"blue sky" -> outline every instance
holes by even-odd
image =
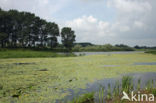
[[[55,18],[61,21],[62,20],[71,20],[75,18],[79,17],[83,15],[89,16],[91,15],[98,19],[107,21],[112,22],[115,16],[115,12],[114,12],[115,10],[111,8],[108,8],[106,2],[107,4],[106,0],[99,0],[98,2],[94,1],[78,0],[72,0],[67,4],[66,4],[64,8],[60,10],[56,13],[55,12],[54,18]]]
[[[20,11],[28,11],[34,13],[38,16],[47,20],[47,21],[56,22],[60,27],[60,29],[65,26],[66,26],[73,27],[71,28],[75,31],[76,37],[76,41],[79,42],[91,42],[97,44],[104,44],[108,43],[113,44],[119,44],[121,43],[126,44],[131,46],[138,45],[156,46],[156,19],[155,21],[156,15],[155,11],[156,9],[156,0],[0,0],[0,7],[5,10],[14,9],[16,9]]]

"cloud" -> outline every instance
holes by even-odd
[[[61,9],[67,4],[69,0],[56,0],[58,1],[50,0],[0,0],[0,7],[3,9],[7,10],[12,9],[16,9],[22,11],[28,11],[34,13],[38,16],[41,16],[39,17],[49,20],[53,20],[53,18],[54,20],[53,15],[56,13]]]
[[[92,42],[98,44],[110,43],[113,44],[122,43],[130,45],[147,45],[154,46],[156,43],[156,19],[155,21],[156,15],[155,11],[156,9],[156,0],[0,0],[0,6],[1,8],[6,10],[11,9],[17,9],[21,11],[27,11],[35,13],[36,15],[48,20],[49,21],[54,21],[59,24],[60,27],[66,26],[70,26],[75,32],[77,36],[77,42]],[[68,21],[64,18],[71,18]],[[59,13],[64,13],[62,14]]]
[[[132,13],[137,12],[137,13],[140,12],[146,12],[152,9],[150,3],[146,0],[112,0],[107,2],[109,3],[107,4],[109,8],[110,7],[113,6],[114,7],[120,11],[121,12],[129,13],[134,12]]]
[[[121,23],[120,24],[119,28],[121,25],[125,25],[129,27],[131,29],[125,34],[123,34],[119,32],[117,32],[118,35],[122,37],[133,38],[151,38],[155,37],[156,39],[156,34],[155,36],[156,30],[151,27],[155,27],[156,26],[156,22],[155,22],[154,18],[156,15],[154,12],[155,12],[156,1],[154,0],[121,0],[113,0],[108,2],[109,6],[115,8],[117,15],[116,21]]]
[[[95,42],[101,38],[102,37],[106,36],[105,34],[109,33],[109,29],[108,29],[110,25],[108,22],[106,22],[100,21],[92,16],[82,16],[82,17],[75,19],[71,21],[67,21],[66,24],[66,26],[72,27],[76,32],[77,36],[77,41],[81,42],[90,40]]]
[[[92,16],[83,16],[70,21],[66,22],[66,26],[69,26],[73,28],[76,32],[77,36],[77,40],[78,42],[82,42],[87,41],[100,44],[107,43],[113,43],[111,44],[122,43],[127,44],[133,46],[137,44],[140,45],[144,45],[155,46],[156,42],[156,29],[153,27],[156,27],[156,23],[155,19],[156,15],[155,13],[156,5],[156,1],[154,0],[109,0],[111,1],[107,1],[107,6],[108,8],[112,8],[114,9],[116,13],[116,17],[114,21],[115,22],[102,21]]]

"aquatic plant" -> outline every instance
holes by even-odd
[[[127,102],[123,100],[123,101],[120,100],[122,95],[121,96],[120,89],[120,85],[119,81],[116,81],[115,85],[113,89],[113,91],[111,91],[111,86],[109,82],[108,86],[107,91],[105,95],[105,86],[102,86],[100,83],[98,94],[98,102],[97,101],[95,102],[80,102],[78,101],[82,99],[80,98],[74,99],[74,102],[71,103],[108,103],[106,102],[116,103],[123,103]],[[128,94],[132,94],[129,92],[132,91],[134,87],[133,84],[132,80],[133,80],[131,76],[124,76],[123,75],[121,84],[122,88],[122,91],[124,91]],[[138,83],[135,88],[138,88],[138,90],[137,94],[138,92],[140,97],[140,93],[147,93],[151,92],[149,93],[153,92],[151,93],[155,95],[153,96],[156,96],[156,88],[154,86],[151,88],[152,85],[150,84],[154,84],[154,81],[155,80],[150,80],[146,83],[148,84],[150,89],[147,89],[143,88],[142,90],[140,89],[141,79],[138,79]],[[85,94],[83,95],[88,95],[89,94]],[[135,91],[134,91],[132,92],[137,92]],[[84,99],[83,99],[81,100],[86,100]],[[86,97],[88,96],[84,96]]]
[[[141,88],[141,79],[138,79],[137,86],[137,90],[140,90]]]
[[[132,84],[133,86],[132,81],[132,77],[128,76],[123,76],[122,81],[122,91],[124,91],[129,94],[130,93],[130,89],[131,91],[133,88]]]
[[[113,91],[113,97],[119,96],[120,92],[120,85],[119,81],[116,81]]]
[[[151,87],[153,90],[154,86],[154,80],[152,78],[151,83],[152,86]]]
[[[3,88],[3,87],[0,83],[0,90],[4,89]]]
[[[150,79],[146,84],[146,88],[147,90],[151,90],[152,85]]]
[[[92,93],[88,93],[84,94],[77,98],[72,101],[68,102],[69,103],[94,103],[94,92],[90,92]]]
[[[110,100],[112,95],[111,94],[111,86],[109,82],[107,90],[107,94],[106,99]]]
[[[100,85],[99,92],[98,91],[99,96],[98,94],[99,100],[100,103],[104,103],[104,99],[105,91],[105,86]]]
[[[20,58],[0,59],[0,79],[1,83],[0,83],[3,87],[3,88],[0,92],[0,101],[4,102],[5,103],[10,103],[11,101],[16,102],[16,101],[21,103],[34,102],[43,103],[57,100],[58,99],[60,100],[66,98],[64,97],[70,94],[68,90],[69,88],[73,90],[74,91],[80,88],[84,89],[86,88],[86,84],[91,82],[95,82],[95,80],[100,80],[106,78],[112,78],[117,77],[123,74],[129,73],[133,73],[156,72],[155,65],[148,66],[144,65],[131,65],[136,62],[141,62],[145,61],[152,62],[156,61],[156,55],[152,55],[143,53],[133,53],[131,54],[112,54],[111,56],[105,55],[97,55],[72,57],[44,58]],[[23,92],[21,94],[19,99],[15,98],[10,99],[10,97],[16,94],[18,88],[25,88],[27,89],[22,89]],[[105,67],[102,65],[120,65],[116,67]],[[26,88],[31,84],[35,84],[34,85],[31,89]],[[48,70],[41,70],[43,69],[47,68],[46,69]],[[17,64],[23,64],[21,65],[15,65]],[[30,64],[28,66],[28,63],[32,63]],[[78,79],[73,79],[73,78],[77,78]],[[62,92],[62,90],[64,91],[66,92]],[[18,52],[15,53],[18,54]],[[106,96],[103,97],[106,98]],[[1,56],[4,54],[0,55]],[[106,92],[106,87],[105,90]]]
[[[156,88],[155,88],[153,89],[152,90],[152,95],[153,93],[155,97],[156,95]]]

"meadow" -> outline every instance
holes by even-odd
[[[156,55],[143,53],[132,53],[131,54],[127,54],[93,55],[86,56],[68,57],[46,58],[37,57],[39,58],[10,58],[6,59],[4,57],[0,59],[0,102],[3,103],[11,103],[9,102],[16,103],[55,103],[59,99],[63,99],[70,94],[69,89],[75,90],[75,93],[78,92],[79,88],[84,89],[87,83],[93,83],[98,80],[106,78],[115,78],[123,74],[133,73],[156,72],[156,65],[134,65],[135,63],[139,63],[156,62]],[[64,100],[67,101],[69,100]]]
[[[27,49],[23,49],[19,48],[21,49],[0,49],[0,58],[44,58],[42,57],[46,58],[45,57],[49,58],[54,57],[70,57],[75,56],[74,54],[70,53],[67,54],[69,55],[64,54],[60,54],[51,50],[43,50],[45,49],[41,50]]]

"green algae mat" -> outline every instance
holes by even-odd
[[[146,63],[156,63],[156,55],[141,53],[132,53],[130,54],[122,54],[100,55],[95,55],[75,57],[48,58],[27,58],[5,59],[0,59],[0,103],[54,103],[58,99],[63,99],[65,96],[70,95],[68,89],[72,89],[76,91],[80,88],[86,88],[86,84],[89,83],[95,82],[96,80],[100,80],[106,78],[111,78],[119,76],[123,74],[131,73],[152,72],[156,72],[156,65],[140,65]],[[137,64],[139,65],[134,65]]]

